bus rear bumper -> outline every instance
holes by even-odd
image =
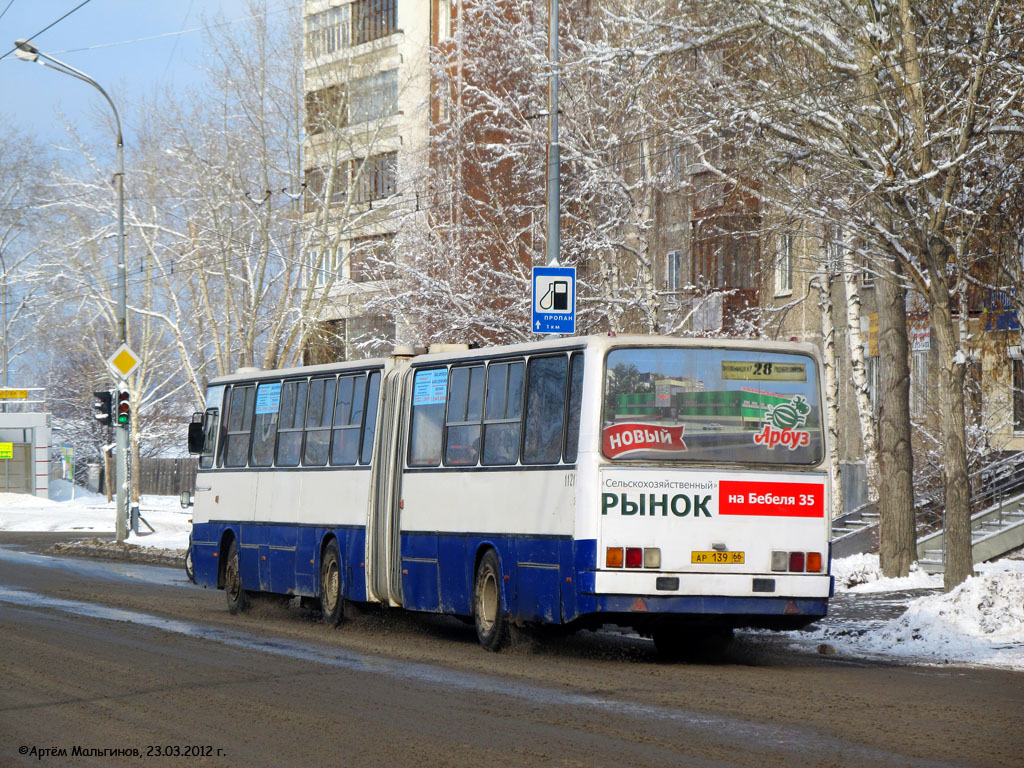
[[[800,629],[827,616],[828,598],[773,597],[612,595],[581,595],[582,602],[587,603],[578,621],[585,625],[615,624],[631,627],[643,633],[662,627],[677,626],[749,628],[758,628],[787,631]]]

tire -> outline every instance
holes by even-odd
[[[344,603],[342,569],[341,559],[336,541],[331,541],[325,549],[320,568],[320,606],[323,622],[331,626],[339,626],[344,616]]]
[[[184,567],[187,578],[193,583],[195,583],[192,555],[192,538],[190,533],[188,547],[186,551]]]
[[[248,595],[243,587],[240,574],[237,541],[232,541],[228,549],[224,573],[224,587],[229,613],[237,614],[248,609],[249,605]]]
[[[474,621],[479,642],[485,650],[493,652],[499,651],[507,644],[509,637],[509,625],[502,597],[502,576],[499,560],[494,550],[488,550],[479,563],[474,584],[473,601]]]

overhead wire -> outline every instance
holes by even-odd
[[[79,4],[34,34],[24,39],[25,42],[30,42],[35,38],[52,28],[67,18],[90,2],[92,0],[84,0]],[[5,59],[17,50],[17,47],[11,49],[1,56],[0,60]]]

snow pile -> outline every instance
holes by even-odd
[[[908,577],[884,579],[877,554],[857,554],[852,556],[832,561],[832,573],[835,578],[836,589],[841,591],[846,590],[859,593],[896,591],[926,588],[937,588],[942,586],[942,574],[930,574],[919,568],[917,563],[912,564]]]
[[[941,663],[954,661],[1020,669],[1024,669],[1024,570],[1022,561],[1001,561],[990,565],[986,573],[970,578],[949,593],[926,596],[913,601],[902,616],[858,636],[829,638],[843,652],[893,655]]]

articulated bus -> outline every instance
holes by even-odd
[[[319,607],[326,622],[337,625],[348,601],[454,615],[473,622],[482,647],[495,651],[507,641],[510,625],[556,624],[571,629],[621,625],[653,638],[659,650],[672,653],[700,634],[727,638],[735,627],[796,629],[824,616],[831,593],[829,495],[820,360],[813,345],[639,336],[593,336],[414,355],[269,371],[245,370],[210,382],[205,413],[195,415],[189,449],[200,456],[193,510],[192,559],[196,584],[225,590],[230,611],[244,610],[253,592],[299,596]]]

